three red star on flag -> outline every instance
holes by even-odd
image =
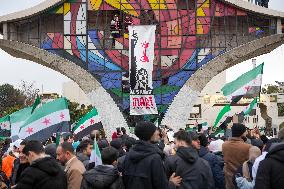
[[[94,123],[94,119],[91,119],[90,122],[91,125],[95,124]]]
[[[65,115],[61,112],[60,117],[62,121],[65,117]]]
[[[43,123],[47,126],[49,124],[51,124],[50,119],[46,118],[45,118],[43,122],[41,123]]]
[[[34,128],[27,127],[29,128],[25,131],[28,132],[30,134],[34,132],[33,129]]]
[[[249,86],[246,86],[243,88],[245,88],[247,92],[253,87]]]

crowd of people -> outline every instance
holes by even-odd
[[[231,128],[231,136],[227,138],[217,138],[210,134],[193,131],[187,131],[182,129],[175,133],[169,128],[160,129],[150,122],[143,121],[136,124],[135,131],[136,138],[129,137],[124,128],[118,128],[113,134],[110,142],[97,130],[92,131],[89,136],[75,142],[71,133],[63,134],[61,143],[56,143],[55,138],[51,138],[44,144],[35,140],[18,140],[12,143],[8,138],[2,146],[1,155],[0,189],[8,188],[15,189],[143,189],[251,189],[279,189],[284,187],[284,129],[279,130],[277,138],[271,138],[252,132],[248,133],[246,126],[235,122]],[[101,163],[92,159],[94,145],[98,146],[101,156]]]

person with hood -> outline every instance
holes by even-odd
[[[179,187],[175,187],[178,189],[214,189],[214,181],[212,173],[210,166],[207,161],[199,157],[197,150],[193,147],[192,142],[191,134],[185,131],[179,131],[174,134],[175,146],[177,148],[176,155],[170,156],[165,160],[166,173],[168,177],[174,173],[182,178],[182,182],[181,182]]]
[[[23,152],[26,156],[30,164],[30,166],[25,169],[21,175],[17,185],[11,188],[20,189],[67,189],[67,184],[65,175],[63,171],[59,166],[54,158],[45,155],[43,146],[40,142],[35,140],[31,140],[24,146]]]
[[[88,170],[94,167],[92,166],[94,165],[90,165],[89,162],[91,154],[93,147],[93,142],[90,140],[83,140],[83,142],[82,140],[77,148],[77,157],[83,164],[86,170]]]
[[[210,152],[208,148],[208,144],[209,144],[207,137],[203,134],[202,133],[199,137],[200,145],[200,149],[198,150],[199,156],[208,162],[211,168],[213,175],[213,176],[215,183],[215,188],[218,189],[225,189],[225,184],[223,168],[223,159],[219,156],[215,155],[215,154]]]
[[[247,132],[246,128],[243,124],[235,123],[234,123],[231,129],[232,133],[232,137],[227,141],[224,142],[222,146],[222,150],[224,158],[224,169],[225,179],[226,189],[235,189],[235,186],[233,182],[234,176],[237,170],[245,161],[249,159],[249,149],[252,145],[245,143],[243,138],[246,136]]]
[[[64,172],[66,173],[67,179],[68,189],[80,189],[81,184],[83,176],[82,177],[83,174],[86,170],[83,164],[80,160],[79,161],[75,155],[75,153],[72,144],[68,142],[63,142],[62,144],[57,147],[57,152],[56,150],[57,156],[57,158],[62,164],[65,168]]]
[[[163,154],[156,143],[160,140],[159,132],[154,124],[150,122],[143,121],[136,124],[135,130],[135,134],[139,139],[126,155],[125,159],[122,166],[122,170],[124,185],[126,189],[168,189],[172,185],[178,186],[181,180],[181,177],[176,177],[174,172],[168,181],[162,160]]]
[[[17,158],[14,162],[14,164],[11,177],[11,186],[16,185],[19,180],[20,177],[22,173],[26,168],[30,166],[29,162],[28,161],[27,157],[23,152],[23,150],[27,142],[28,141],[23,140],[20,144],[19,149],[19,158]]]
[[[278,134],[278,138],[283,142],[272,145],[264,160],[261,161],[259,165],[256,177],[255,187],[253,188],[258,189],[278,189],[283,188],[284,184],[284,176],[283,178],[284,172],[284,128],[282,128]]]
[[[117,151],[118,149],[119,154],[119,157],[121,157],[125,155],[125,152],[122,147],[123,147],[123,140],[121,138],[117,138],[115,139],[110,142],[110,146],[114,147]]]
[[[102,165],[99,165],[83,174],[83,178],[81,186],[81,189],[94,189],[92,188],[101,189],[124,189],[124,187],[122,179],[116,167],[118,155],[118,151],[115,148],[111,147],[107,147],[102,150],[101,155],[102,161]]]

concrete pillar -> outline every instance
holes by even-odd
[[[8,38],[8,25],[9,24],[5,23],[3,25],[3,39],[7,40]]]
[[[277,34],[282,34],[282,27],[281,18],[277,18],[277,27],[276,25],[277,29]]]

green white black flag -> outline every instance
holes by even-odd
[[[76,125],[76,126],[73,127],[72,130],[75,135],[75,140],[78,140],[91,133],[92,130],[98,130],[103,128],[102,125],[100,116],[99,116],[96,108],[94,108],[89,112],[84,116],[84,117],[80,119]]]
[[[234,98],[243,97],[249,98],[253,98],[260,95],[259,94],[261,89],[262,79],[263,69],[264,63],[261,64],[255,68],[245,73],[232,82],[228,83],[221,89],[224,95],[225,96],[229,99],[233,100]]]
[[[34,110],[33,114],[31,114],[27,120],[21,125],[19,134],[19,138],[31,140],[31,139],[36,140],[44,141],[46,140],[55,133],[58,132],[69,132],[69,125],[70,117],[69,113],[68,104],[66,98],[60,98],[55,100],[42,105],[42,106]]]

